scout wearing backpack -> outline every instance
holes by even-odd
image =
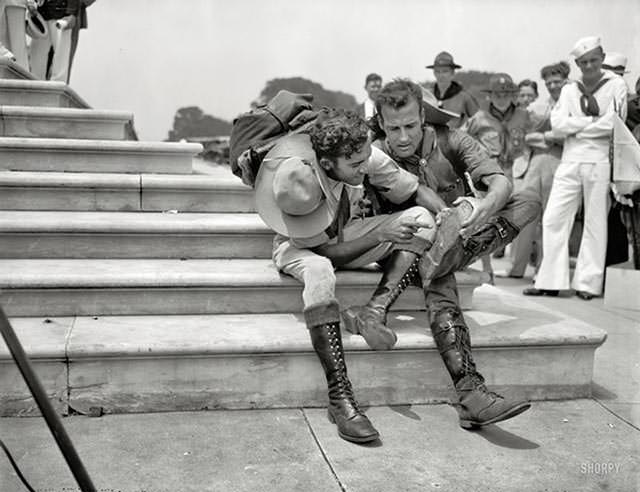
[[[548,203],[543,218],[543,257],[534,288],[525,290],[525,295],[557,295],[559,290],[573,288],[581,299],[588,300],[602,293],[607,239],[607,217],[609,209],[609,187],[611,168],[609,160],[610,141],[616,112],[625,120],[627,108],[627,88],[623,78],[601,68],[605,55],[598,37],[587,37],[579,40],[571,52],[582,75],[578,82],[568,83],[563,87],[558,102],[551,112],[551,125],[554,133],[565,138],[561,163],[556,171]],[[584,203],[584,223],[583,234],[573,280],[570,285],[569,272],[568,240],[575,214],[582,199]]]

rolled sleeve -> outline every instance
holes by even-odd
[[[459,162],[463,162],[475,186],[484,187],[483,178],[493,175],[503,175],[505,174],[495,158],[490,157],[486,150],[473,138],[462,130],[454,130],[449,133],[449,143],[450,147],[457,157]]]
[[[415,175],[399,167],[397,163],[381,150],[376,147],[372,147],[372,153],[367,164],[367,174],[369,177],[369,182],[388,200],[396,204],[401,204],[408,200],[417,190],[419,178]]]

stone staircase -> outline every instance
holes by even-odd
[[[195,174],[191,159],[202,148],[197,144],[142,142],[129,139],[132,116],[125,112],[93,110],[65,84],[29,80],[10,64],[0,64],[0,112],[3,124],[0,134],[0,300],[60,413],[127,412],[324,405],[326,394],[324,380],[302,320],[301,284],[277,273],[269,259],[272,235],[254,211],[251,191],[226,170]],[[585,397],[590,394],[594,350],[606,339],[603,331],[487,286],[472,292],[482,281],[482,273],[470,271],[457,273],[462,304],[470,322],[476,357],[490,385],[533,399]],[[429,334],[420,290],[410,288],[398,302],[389,322],[398,329],[399,343],[392,351],[372,352],[360,337],[344,335],[350,373],[364,404],[399,404],[441,401],[451,395],[448,377]],[[0,415],[29,415],[37,410],[4,344],[0,344]],[[337,293],[342,305],[366,302],[379,278],[379,271],[337,272]]]

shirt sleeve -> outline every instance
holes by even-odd
[[[398,164],[380,149],[376,147],[372,147],[372,152],[367,164],[367,174],[369,177],[369,182],[387,199],[394,203],[399,204],[408,200],[417,191],[419,178],[417,176],[399,167]]]
[[[591,123],[591,117],[585,116],[576,116],[571,114],[570,105],[571,92],[573,88],[573,84],[566,84],[562,89],[558,101],[551,111],[550,119],[553,133],[560,137],[565,137],[573,135],[582,130]]]
[[[489,124],[487,124],[481,113],[476,113],[473,117],[468,120],[464,127],[465,131],[478,142],[483,146],[490,156],[495,157],[499,156],[502,150],[502,146],[500,134],[495,128]]]
[[[451,149],[457,156],[459,161],[462,161],[471,177],[474,185],[484,187],[482,179],[491,175],[505,175],[495,158],[491,157],[483,147],[472,137],[466,133],[460,130],[451,130],[449,133],[449,144]]]
[[[468,117],[472,117],[479,109],[479,105],[477,101],[473,95],[469,93],[465,93],[465,111]]]

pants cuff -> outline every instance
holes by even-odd
[[[303,313],[308,328],[333,323],[340,322],[340,315],[339,306],[337,301],[329,301],[331,302],[320,304],[316,304],[305,308]]]

